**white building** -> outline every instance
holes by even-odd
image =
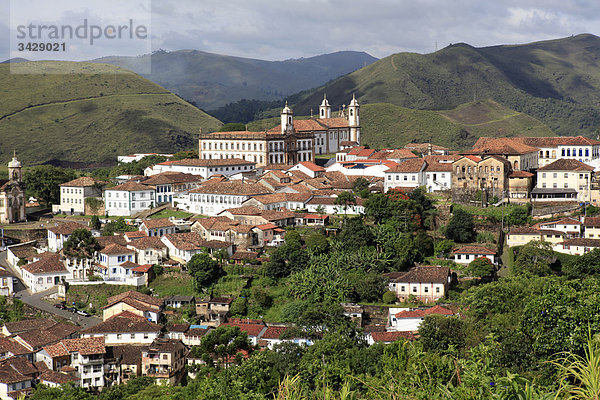
[[[454,251],[453,252],[454,262],[465,265],[470,263],[476,259],[482,257],[488,258],[492,264],[496,264],[496,251],[487,248],[482,246],[463,246]]]
[[[350,204],[346,207],[340,204],[336,204],[336,197],[321,197],[317,196],[312,198],[305,203],[308,212],[314,213],[337,214],[355,215],[364,214],[365,210],[363,198],[357,197],[355,198],[356,204]]]
[[[312,162],[308,161],[304,161],[298,163],[289,169],[287,171],[299,171],[307,175],[312,178],[314,178],[321,174],[325,172],[325,168],[319,166]]]
[[[134,154],[123,156],[118,156],[117,160],[118,160],[119,163],[130,163],[135,161],[139,161],[145,157],[156,156],[169,158],[173,157],[173,154],[169,154],[149,153],[134,153]]]
[[[186,232],[184,233],[179,233],[166,235],[161,238],[162,242],[167,246],[169,257],[180,262],[187,263],[195,255],[207,251],[211,254],[222,249],[226,250],[230,257],[233,253],[232,244],[220,241],[211,240],[209,241],[204,240],[198,233],[192,232]]]
[[[177,172],[164,172],[159,174],[153,175],[146,179],[140,182],[144,185],[154,187],[156,192],[155,204],[164,204],[173,202],[173,197],[181,194],[185,194],[190,190],[196,188],[204,178],[202,176]]]
[[[81,333],[81,338],[104,337],[105,345],[131,345],[150,344],[161,335],[161,326],[142,317],[126,311],[111,317],[97,325],[84,329]]]
[[[385,160],[360,160],[358,161],[351,161],[337,162],[326,168],[326,172],[339,172],[348,176],[373,176],[383,178],[388,170],[396,166],[396,162]]]
[[[548,165],[560,159],[573,159],[588,164],[600,158],[600,141],[580,136],[572,137],[566,136],[562,137],[516,137],[512,139],[539,149],[538,158],[538,165],[541,167]]]
[[[403,161],[397,164],[385,172],[384,191],[387,192],[391,189],[398,188],[414,188],[426,185],[426,175],[425,170],[427,166],[427,162],[421,158],[416,158]]]
[[[589,202],[591,199],[591,184],[593,168],[579,161],[572,159],[560,159],[537,170],[537,183],[536,187],[532,192],[532,198],[536,201],[570,201]]]
[[[64,223],[52,227],[48,227],[47,230],[48,247],[49,251],[53,252],[57,252],[62,250],[64,244],[73,233],[76,230],[80,229],[84,229],[89,230],[90,228],[82,224],[72,222]]]
[[[432,156],[425,156],[424,158],[427,163],[425,170],[425,183],[428,192],[444,191],[452,189],[452,163],[459,158],[458,156],[440,155],[434,155]]]
[[[544,231],[547,230],[558,231],[562,232],[569,238],[576,238],[581,236],[583,224],[580,220],[569,217],[557,220],[545,222],[539,224],[539,229]]]
[[[436,301],[445,296],[448,290],[451,279],[450,270],[448,267],[434,266],[419,266],[412,268],[406,272],[389,273],[385,274],[390,280],[388,286],[389,290],[396,293],[398,299],[405,301],[412,296],[417,300],[422,301],[427,303]]]
[[[69,278],[69,272],[65,267],[58,254],[50,253],[43,253],[33,258],[33,262],[21,266],[22,279],[24,284],[29,288],[32,293],[36,293],[47,290],[55,286]]]
[[[417,331],[427,315],[442,315],[449,316],[453,315],[453,311],[438,305],[424,309],[404,309],[389,315],[388,326],[387,331]]]
[[[139,230],[145,232],[149,237],[154,236],[162,236],[166,234],[176,233],[176,227],[174,223],[168,218],[158,218],[152,219],[144,220],[139,227]]]
[[[253,196],[267,194],[271,191],[261,184],[247,184],[240,181],[234,181],[232,182],[220,182],[203,185],[196,189],[190,191],[189,196],[190,212],[205,215],[212,216],[216,215],[222,211],[231,208],[240,207],[242,203]]]
[[[107,183],[90,177],[84,176],[60,185],[60,204],[57,205],[53,205],[52,210],[55,213],[60,213],[72,215],[81,215],[85,214],[85,200],[88,198],[102,198],[102,189]]]
[[[140,212],[154,207],[155,203],[155,188],[133,182],[129,182],[105,190],[104,195],[106,213],[110,216],[132,216]]]
[[[138,265],[134,263],[136,252],[129,248],[115,243],[111,243],[98,252],[98,270],[105,281],[117,281],[138,286],[140,279],[134,276],[133,269],[137,267]]]
[[[163,162],[147,168],[144,173],[147,177],[166,172],[177,172],[199,176],[206,180],[213,175],[221,175],[228,176],[244,172],[250,172],[254,170],[256,163],[248,160],[244,160],[240,158],[230,158],[226,159],[188,159]]]

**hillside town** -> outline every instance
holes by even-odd
[[[143,175],[123,175],[104,180],[85,175],[58,185],[59,201],[51,206],[53,218],[33,218],[28,209],[35,200],[27,201],[21,163],[14,154],[0,196],[0,219],[6,226],[33,225],[42,235],[4,246],[6,256],[0,281],[2,295],[12,299],[36,297],[48,305],[43,317],[4,322],[0,344],[0,399],[19,399],[40,383],[54,388],[67,383],[98,392],[140,376],[175,385],[193,377],[201,366],[233,363],[234,357],[248,357],[250,350],[273,349],[284,342],[311,347],[323,333],[305,331],[295,322],[252,316],[239,309],[247,289],[214,290],[214,285],[197,273],[199,262],[229,271],[238,268],[247,286],[262,265],[272,270],[282,249],[317,232],[324,241],[346,233],[346,224],[368,217],[381,222],[375,200],[430,203],[429,209],[437,212],[426,227],[422,210],[403,218],[398,208],[392,214],[393,224],[406,233],[425,228],[433,236],[435,255],[390,264],[394,269],[373,270],[377,280],[382,280],[386,293],[369,301],[337,302],[342,314],[356,328],[368,346],[420,338],[420,327],[428,316],[461,318],[459,307],[448,299],[450,290],[462,282],[494,278],[506,272],[510,249],[530,245],[572,256],[582,256],[600,247],[600,215],[592,215],[592,208],[600,206],[600,188],[597,171],[600,167],[600,141],[579,136],[545,137],[480,137],[469,150],[453,151],[433,143],[409,143],[403,148],[373,149],[360,144],[360,106],[356,97],[334,117],[325,96],[316,117],[296,120],[287,103],[281,112],[281,124],[265,132],[235,131],[200,133],[196,157],[171,160],[172,154],[135,154],[118,157],[121,165],[160,155],[168,160],[146,167]],[[435,221],[452,221],[461,211],[460,207],[501,211],[501,217],[482,238],[450,241],[436,231]],[[229,355],[200,351],[204,338],[229,327],[246,335],[250,346],[242,346]],[[152,284],[169,276],[193,283],[194,293],[176,289],[163,297]],[[112,288],[123,291],[98,299],[88,294],[73,302],[72,293]],[[488,268],[485,273],[473,272],[476,264]],[[290,258],[279,261],[285,267],[295,261]],[[283,277],[277,272],[266,272],[271,278]],[[524,211],[517,221],[516,210]]]

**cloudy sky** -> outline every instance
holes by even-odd
[[[493,1],[471,0],[171,0],[9,0],[0,4],[0,36],[5,39],[0,44],[0,60],[18,55],[14,52],[16,25],[31,22],[42,24],[58,23],[78,25],[85,17],[102,24],[118,23],[132,18],[151,23],[151,48],[149,43],[102,41],[93,47],[74,46],[75,51],[62,56],[74,59],[86,59],[115,54],[138,55],[148,48],[169,50],[195,49],[224,54],[272,60],[305,57],[342,50],[365,51],[379,58],[400,51],[428,53],[452,43],[465,42],[475,46],[523,43],[584,33],[600,34],[600,1],[574,0],[497,0]]]

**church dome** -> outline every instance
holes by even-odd
[[[353,97],[350,103],[350,106],[359,106],[358,101],[356,99],[354,94],[353,93]]]
[[[326,95],[324,95],[323,102],[322,100],[321,107],[329,107],[330,105],[327,99],[326,100]]]

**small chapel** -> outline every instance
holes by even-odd
[[[16,153],[8,164],[8,170],[9,180],[0,180],[0,223],[4,224],[9,223],[26,222],[25,195],[25,186],[22,179],[22,164],[17,160]]]

